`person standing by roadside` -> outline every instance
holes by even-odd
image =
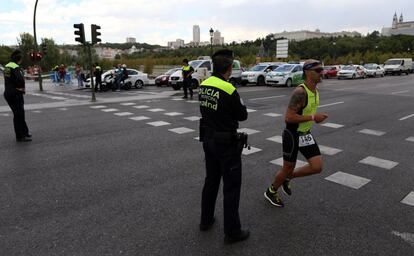
[[[206,176],[202,193],[200,230],[205,231],[209,230],[215,222],[214,214],[216,201],[221,179],[223,176],[223,197],[225,242],[231,243],[246,240],[249,236],[249,231],[241,229],[239,213],[239,206],[242,176],[242,167],[241,156],[243,145],[237,131],[240,121],[246,120],[248,116],[247,109],[240,97],[236,89],[232,84],[227,82],[232,72],[232,66],[234,58],[232,50],[222,49],[213,54],[212,59],[214,66],[214,72],[211,77],[202,82],[199,92],[200,111],[202,117],[200,121],[200,139],[203,143],[203,149],[205,154]]]
[[[283,207],[284,205],[283,201],[279,198],[277,190],[281,185],[283,190],[289,197],[292,193],[290,183],[291,179],[320,173],[322,171],[323,163],[319,147],[311,132],[311,128],[314,122],[319,123],[323,122],[328,116],[326,113],[317,113],[317,109],[319,105],[319,94],[317,85],[320,81],[323,69],[319,61],[313,60],[307,60],[304,64],[303,69],[305,82],[296,88],[293,92],[285,116],[286,127],[283,133],[282,139],[283,155],[283,166],[276,174],[274,181],[264,193],[264,197],[274,206]],[[309,163],[305,166],[295,169],[299,150]]]
[[[192,82],[192,75],[194,71],[193,67],[189,65],[189,63],[188,59],[184,59],[183,62],[182,72],[183,80],[183,86],[184,94],[183,98],[186,99],[188,98],[188,94],[187,90],[189,90],[191,99],[193,97]]]
[[[25,94],[25,83],[23,70],[19,66],[22,60],[22,54],[20,50],[15,50],[10,57],[11,61],[5,66],[4,73],[4,78],[5,86],[4,97],[10,107],[12,111],[14,116],[13,120],[15,133],[17,142],[25,142],[32,141],[31,134],[30,134],[25,120],[24,101],[23,95]]]
[[[75,72],[77,79],[78,83],[78,87],[83,87],[83,81],[84,77],[83,79],[82,69],[79,63],[77,63],[75,67]]]
[[[95,92],[100,91],[102,91],[102,70],[98,63],[95,63],[94,68],[95,82],[96,80],[95,88]]]

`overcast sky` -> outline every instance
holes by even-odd
[[[221,32],[227,42],[249,40],[253,40],[271,33],[304,29],[311,30],[319,29],[324,32],[347,31],[357,31],[363,34],[391,26],[393,14],[397,12],[398,16],[403,13],[405,21],[414,21],[414,0],[342,0],[338,1],[330,0],[266,0],[262,1],[252,0],[101,0],[39,0],[37,11],[37,32],[38,40],[43,37],[52,38],[59,44],[75,44],[73,24],[83,22],[85,25],[87,41],[90,37],[90,24],[97,24],[101,26],[102,42],[125,42],[127,37],[135,37],[138,42],[166,45],[168,41],[174,41],[178,38],[184,39],[186,43],[192,41],[192,25],[197,24],[201,27],[201,41],[209,41],[209,32],[210,27]],[[23,32],[33,33],[33,13],[35,0],[0,0],[0,44],[13,45],[17,42],[16,38]]]

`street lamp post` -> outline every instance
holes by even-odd
[[[336,63],[336,50],[335,52],[336,48],[335,50],[336,42],[334,42],[336,41],[332,42],[333,48],[333,59],[335,65]]]
[[[212,57],[213,53],[213,35],[214,31],[211,27],[209,31],[210,35],[210,54]]]
[[[36,32],[36,12],[37,8],[38,0],[36,0],[34,9],[33,24],[34,36],[35,50],[36,54],[38,52],[38,48]],[[39,62],[38,80],[39,82],[39,90],[42,91],[43,91],[42,80],[42,78],[40,70],[41,70],[40,63],[41,59]]]

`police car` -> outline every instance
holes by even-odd
[[[265,80],[267,85],[284,85],[288,87],[290,87],[293,85],[297,85],[303,83],[303,69],[302,65],[298,64],[285,64],[268,73],[267,74],[265,78],[267,80]]]

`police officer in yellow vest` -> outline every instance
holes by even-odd
[[[14,115],[13,121],[16,138],[17,142],[27,142],[32,140],[25,119],[24,103],[23,94],[25,94],[25,83],[23,70],[19,66],[22,59],[22,55],[20,50],[15,50],[11,55],[11,60],[5,67],[4,71],[4,75],[5,87],[4,96]]]
[[[100,91],[102,91],[102,70],[98,63],[95,63],[94,66],[95,83],[95,90],[97,93],[98,89]]]
[[[200,111],[202,117],[200,121],[200,139],[203,143],[203,148],[205,153],[206,173],[205,182],[202,193],[201,221],[199,226],[201,231],[206,231],[210,229],[215,221],[214,213],[216,201],[221,179],[223,176],[224,212],[224,223],[225,241],[230,242],[235,242],[244,240],[249,237],[249,230],[242,230],[239,215],[239,205],[242,175],[241,150],[239,146],[237,132],[239,125],[239,121],[243,121],[247,119],[248,115],[247,110],[236,89],[232,84],[227,82],[232,72],[233,52],[226,49],[216,51],[212,57],[214,71],[211,77],[202,82],[199,91]]]
[[[193,97],[192,82],[192,75],[194,71],[193,67],[189,65],[188,59],[184,59],[183,62],[182,73],[183,79],[183,83],[184,97],[182,97],[186,99],[188,98],[188,94],[187,90],[189,90],[191,99]]]
[[[304,63],[303,69],[305,82],[296,88],[293,92],[285,116],[286,127],[282,134],[283,160],[283,166],[277,173],[274,181],[264,194],[265,198],[273,205],[279,207],[283,207],[284,203],[279,197],[277,191],[280,186],[285,193],[290,196],[292,192],[290,184],[290,179],[321,173],[323,165],[321,154],[317,143],[311,132],[311,127],[314,122],[318,123],[322,122],[328,117],[326,113],[317,113],[317,109],[319,105],[319,93],[317,87],[317,83],[319,83],[323,69],[319,61],[313,60],[309,60]],[[297,158],[299,150],[309,163],[302,167],[295,169]]]

